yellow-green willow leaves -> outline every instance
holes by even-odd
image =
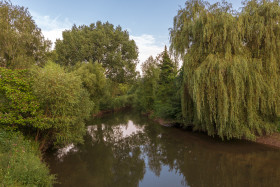
[[[225,2],[212,5],[202,1],[196,0],[186,1],[186,7],[178,11],[178,15],[174,19],[174,27],[170,30],[171,40],[171,47],[176,54],[181,56],[184,61],[184,77],[182,101],[182,111],[186,126],[193,123],[194,129],[205,131],[210,135],[216,134],[222,138],[241,138],[254,139],[256,134],[270,133],[276,130],[280,114],[280,28],[279,24],[280,20],[280,9],[279,2],[263,1],[244,1],[242,11],[237,13],[232,10],[231,5]]]

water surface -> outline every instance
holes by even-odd
[[[280,150],[266,146],[250,142],[242,141],[236,141],[222,142],[218,139],[211,138],[203,134],[190,132],[180,129],[160,126],[160,125],[136,113],[130,112],[121,112],[123,113],[110,114],[98,119],[93,119],[87,123],[87,134],[85,137],[85,144],[76,146],[70,145],[61,149],[54,153],[50,153],[46,158],[52,172],[58,175],[59,186],[88,186],[105,187],[109,186],[116,187],[150,186],[169,187],[183,186],[202,187],[207,186],[211,187],[218,186],[225,187],[229,186],[238,187],[246,187],[250,186],[255,187],[261,186],[270,187],[280,187]]]

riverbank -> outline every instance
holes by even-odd
[[[280,148],[280,133],[273,133],[275,134],[259,137],[257,137],[256,142],[258,143],[267,145],[275,147]]]
[[[280,133],[273,133],[272,135],[268,135],[259,137],[257,137],[255,142],[266,145],[278,148],[280,148]],[[176,126],[177,127],[182,127],[182,124],[177,121],[160,118],[156,117],[152,117],[152,113],[150,112],[148,113],[142,113],[143,116],[147,116],[150,119],[160,124],[161,126],[172,127]],[[101,117],[106,114],[110,113],[117,112],[128,109],[129,108],[131,109],[131,107],[124,107],[125,108],[121,108],[113,110],[101,111],[99,113],[92,115],[95,117]]]
[[[278,132],[277,132],[270,135],[262,136],[256,138],[256,141],[257,143],[266,145],[278,148],[280,148],[280,133]],[[167,120],[160,118],[154,118],[153,120],[163,126],[171,127],[173,126],[177,126],[178,124],[179,123],[171,120]],[[150,119],[150,115],[146,115],[149,117]]]

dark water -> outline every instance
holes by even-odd
[[[246,187],[250,186],[255,187],[261,186],[268,187],[280,187],[280,150],[257,144],[244,141],[238,141],[222,142],[218,139],[214,139],[202,134],[185,131],[181,129],[164,127],[153,122],[140,115],[130,112],[124,112],[122,113],[106,115],[102,118],[93,120],[88,123],[87,132],[84,145],[75,146],[71,145],[48,155],[47,160],[52,172],[58,175],[59,186],[92,186],[101,187],[105,186],[120,187],[146,186],[173,187],[179,186],[208,187],[221,186]]]

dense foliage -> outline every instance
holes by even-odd
[[[96,114],[103,111],[115,110],[126,107],[131,106],[133,99],[133,93],[132,88],[137,75],[136,68],[138,54],[138,50],[134,41],[129,39],[129,35],[127,31],[123,31],[120,26],[115,27],[111,24],[107,22],[105,23],[98,22],[89,26],[78,26],[74,25],[71,30],[63,31],[63,40],[57,40],[52,59],[53,59],[71,72],[75,72],[81,78],[83,86],[90,94],[90,98],[94,103],[93,113]]]
[[[32,127],[36,128],[40,128],[40,118],[43,116],[39,109],[40,108],[40,104],[33,93],[31,85],[32,80],[30,74],[27,70],[12,70],[0,67],[0,127],[7,129],[16,129],[28,128]]]
[[[71,142],[82,142],[82,138],[84,133],[84,119],[87,118],[92,110],[93,103],[89,97],[89,93],[83,87],[79,76],[74,73],[68,73],[59,66],[53,63],[49,63],[43,68],[34,67],[33,71],[27,70],[11,70],[4,68],[0,68],[0,93],[1,97],[0,108],[0,125],[7,130],[19,130],[34,135],[36,141],[41,139],[41,148],[47,148],[44,143],[52,143],[64,145]]]
[[[97,62],[101,64],[105,69],[106,76],[112,80],[116,82],[121,83],[127,82],[131,80],[136,76],[135,72],[136,64],[137,64],[138,50],[136,45],[134,41],[129,39],[129,35],[127,31],[123,31],[120,26],[115,27],[111,24],[107,22],[105,23],[97,22],[96,24],[92,24],[89,26],[84,25],[78,27],[74,25],[71,30],[67,30],[63,32],[63,40],[57,40],[56,43],[55,48],[57,56],[57,62],[65,66],[72,66],[80,62]]]
[[[177,96],[179,90],[181,85],[176,85],[176,81],[177,71],[175,64],[170,58],[166,46],[164,52],[160,55],[159,64],[159,79],[157,83],[156,95],[155,106],[155,111],[156,115],[161,117],[168,118],[176,118],[180,112],[181,109],[180,104],[180,97]],[[178,105],[179,102],[179,107]]]
[[[40,102],[40,105],[43,111],[44,117],[42,118],[44,127],[44,131],[37,132],[44,138],[48,138],[48,141],[54,141],[55,144],[59,144],[66,145],[64,144],[75,142],[75,143],[82,142],[84,133],[85,132],[84,121],[90,114],[93,104],[89,97],[89,94],[82,86],[81,78],[74,73],[68,73],[58,65],[53,63],[49,63],[43,68],[37,68],[34,72],[35,79],[33,85],[34,93]]]
[[[44,64],[48,50],[50,45],[50,41],[44,39],[40,29],[36,25],[27,9],[23,7],[13,5],[6,1],[0,1],[0,50],[0,67],[15,68],[26,68],[33,64]]]
[[[280,28],[279,24],[280,14],[280,7],[278,1],[261,1],[253,0],[244,2],[244,7],[240,13],[234,13],[230,5],[225,2],[212,5],[199,0],[191,0],[186,2],[186,7],[178,11],[178,15],[174,19],[174,25],[170,33],[171,37],[172,49],[184,59],[184,79],[183,88],[184,92],[182,100],[182,110],[186,125],[193,124],[195,129],[207,131],[209,135],[213,135],[217,134],[223,138],[243,138],[254,139],[256,133],[260,134],[273,132],[276,128],[277,118],[280,114],[280,65],[279,60]]]
[[[171,119],[175,119],[177,120],[181,118],[180,91],[181,84],[177,84],[180,82],[180,76],[177,75],[177,68],[175,62],[170,59],[168,52],[165,46],[165,50],[154,59],[150,56],[142,65],[142,70],[143,76],[138,82],[138,89],[136,90],[136,94],[134,102],[135,106],[143,112],[152,113],[154,117],[158,117]]]
[[[19,133],[7,132],[0,128],[0,185],[3,186],[50,186],[53,184],[55,177],[49,174],[49,171],[45,164],[42,163],[40,159],[40,153],[38,150],[38,145],[33,142],[24,139],[23,135]]]
[[[100,109],[100,101],[106,94],[106,87],[107,81],[105,75],[105,71],[101,64],[97,63],[88,63],[76,64],[74,72],[80,77],[84,88],[87,90],[90,95],[91,102],[92,101],[94,101],[94,107],[92,113],[97,113]]]
[[[159,70],[157,61],[151,56],[142,64],[142,70],[143,76],[138,82],[134,104],[138,109],[144,112],[152,112],[154,108],[155,100],[156,96],[157,84],[159,77]]]
[[[85,130],[84,120],[92,114],[133,106],[155,117],[183,121],[185,126],[192,125],[195,130],[205,131],[212,136],[217,135],[223,138],[245,138],[253,140],[255,136],[273,132],[280,127],[280,24],[280,7],[278,1],[261,1],[255,0],[245,1],[241,12],[236,12],[225,1],[211,5],[201,0],[190,0],[186,2],[186,7],[179,10],[174,19],[174,27],[170,30],[171,48],[175,55],[183,60],[183,66],[179,71],[175,61],[165,47],[164,51],[155,58],[150,57],[142,65],[142,78],[136,70],[138,50],[134,41],[129,39],[129,34],[119,26],[115,27],[111,24],[98,22],[89,26],[73,26],[71,30],[63,31],[63,40],[57,40],[54,52],[49,52],[50,42],[44,39],[40,30],[36,25],[27,9],[13,5],[8,1],[0,1],[0,167],[0,184],[6,186],[13,185],[47,186],[53,182],[53,176],[49,175],[46,167],[40,163],[38,149],[44,150],[52,146],[60,146],[72,143],[82,143]],[[24,138],[23,135],[35,141],[34,145]]]

